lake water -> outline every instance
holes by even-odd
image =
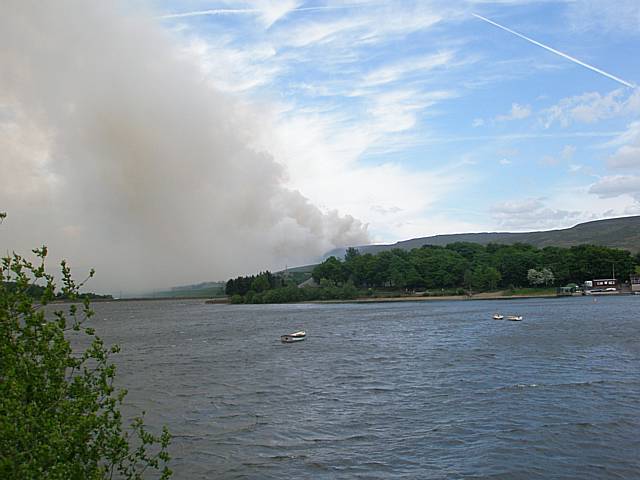
[[[95,304],[97,327],[104,339],[123,348],[118,358],[120,382],[129,389],[128,402],[138,409],[145,409],[150,425],[166,424],[174,435],[172,468],[177,479],[239,478],[258,479],[316,478],[321,479],[379,478],[436,479],[573,479],[640,478],[640,296],[524,300],[256,306],[206,305],[199,301],[151,301]],[[279,335],[301,329],[307,330],[307,341],[281,345]],[[493,321],[491,313],[523,314],[524,322]]]

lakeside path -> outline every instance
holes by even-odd
[[[481,293],[470,296],[464,295],[436,296],[400,296],[378,297],[359,297],[355,299],[345,300],[320,300],[301,302],[293,302],[296,303],[325,304],[373,303],[411,302],[434,301],[457,301],[480,300],[499,300],[520,299],[543,298],[561,298],[556,295],[544,294],[506,295],[502,292],[490,292],[486,293]],[[211,299],[206,301],[207,304],[230,304],[229,300],[225,298],[221,299]]]
[[[493,292],[489,293],[483,293],[470,296],[463,295],[439,296],[433,296],[429,297],[421,296],[408,296],[386,297],[370,298],[372,297],[361,297],[351,300],[323,300],[308,302],[305,303],[381,303],[404,302],[441,301],[458,301],[481,300],[500,300],[519,299],[542,298],[560,298],[556,295],[550,295],[546,294],[540,295],[505,295],[500,292]]]

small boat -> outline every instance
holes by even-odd
[[[291,334],[282,335],[280,338],[283,343],[290,343],[302,341],[306,339],[306,332],[304,331],[297,331],[299,332],[289,333]]]
[[[504,318],[504,316],[500,314],[496,313],[495,313],[492,318],[495,320],[503,320]]]
[[[512,316],[507,316],[507,320],[514,321],[522,321],[524,317],[520,316],[510,315]]]

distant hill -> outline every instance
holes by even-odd
[[[158,291],[150,292],[141,296],[145,297],[158,298],[210,298],[224,295],[225,282],[201,282],[203,283],[174,287],[166,291]]]
[[[625,217],[594,221],[579,224],[571,228],[555,230],[518,233],[500,232],[470,233],[439,235],[412,239],[386,245],[368,245],[355,247],[362,253],[374,253],[397,248],[408,250],[426,245],[435,245],[444,246],[451,243],[460,242],[469,242],[485,245],[489,243],[507,244],[520,243],[527,243],[539,248],[548,246],[567,247],[583,244],[591,244],[628,250],[635,254],[640,252],[640,216]],[[326,257],[333,255],[342,258],[347,248],[339,248],[327,253]]]

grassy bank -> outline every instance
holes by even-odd
[[[470,295],[464,294],[451,294],[454,292],[446,292],[443,294],[436,294],[429,292],[411,293],[395,291],[382,291],[370,292],[366,295],[359,294],[353,298],[312,298],[278,302],[259,302],[262,303],[369,303],[392,302],[421,301],[453,301],[476,300],[502,300],[528,298],[557,298],[555,288],[521,288],[519,289],[514,289],[485,292]],[[253,302],[235,302],[229,298],[219,298],[217,299],[210,299],[205,303],[212,304],[243,303],[255,303]]]
[[[548,288],[520,288],[505,290],[501,292],[503,296],[533,296],[531,297],[540,296],[556,296],[556,287],[550,287]]]

